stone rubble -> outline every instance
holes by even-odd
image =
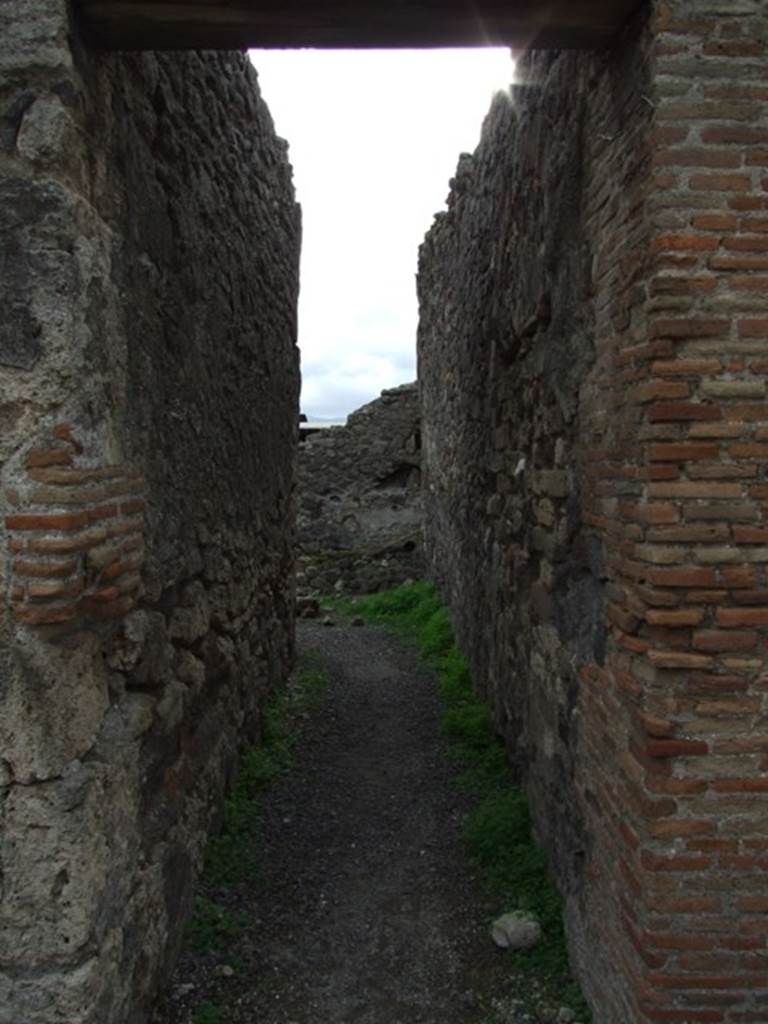
[[[380,397],[349,415],[346,426],[329,428],[309,435],[299,449],[298,556],[298,582],[300,594],[368,593],[391,587],[410,577],[422,576],[421,429],[418,385],[414,383],[383,391]]]

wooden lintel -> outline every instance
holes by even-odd
[[[280,48],[410,48],[494,44],[520,49],[539,48],[597,49],[607,46],[642,0],[375,0],[218,0],[74,0],[76,15],[85,38],[96,47],[121,50]]]

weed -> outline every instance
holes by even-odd
[[[370,621],[381,623],[400,635],[415,641],[425,661],[437,670],[443,707],[442,730],[450,759],[458,768],[460,781],[470,788],[476,801],[464,824],[464,841],[485,882],[505,909],[513,907],[533,912],[541,922],[544,939],[530,951],[514,953],[516,966],[523,972],[535,972],[554,1000],[571,1007],[582,1021],[591,1020],[589,1009],[570,973],[564,933],[561,900],[549,876],[545,855],[532,841],[528,802],[522,789],[512,783],[504,749],[494,733],[490,710],[474,692],[467,663],[455,644],[450,619],[431,584],[421,581],[368,597],[339,603],[340,610],[362,615]]]
[[[186,928],[187,944],[199,954],[216,957],[226,953],[228,964],[236,970],[240,967],[236,954],[236,942],[247,923],[245,916],[222,905],[223,892],[257,875],[260,864],[260,829],[259,796],[264,786],[290,766],[292,749],[301,732],[307,715],[319,702],[327,682],[326,674],[313,659],[304,659],[285,687],[269,701],[264,711],[261,744],[242,753],[237,776],[225,798],[221,831],[208,840],[201,882],[203,893],[196,898],[193,912]],[[202,1001],[192,1013],[191,1024],[225,1024],[229,1018],[226,1009],[210,1001]]]
[[[210,1001],[205,1001],[196,1008],[192,1015],[192,1024],[226,1024],[226,1018],[225,1011]]]
[[[259,868],[259,837],[260,819],[258,805],[258,794],[265,784],[290,766],[291,750],[301,732],[304,715],[316,705],[328,680],[316,661],[305,659],[285,688],[268,703],[264,712],[261,745],[245,752],[241,757],[238,774],[225,800],[222,827],[218,834],[210,838],[206,848],[203,882],[212,886],[231,885],[257,876]]]
[[[195,901],[194,911],[187,925],[187,937],[190,945],[199,953],[207,953],[228,945],[239,933],[241,926],[239,918],[230,911],[204,896],[198,896]]]

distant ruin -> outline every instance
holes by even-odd
[[[298,588],[300,594],[371,593],[423,575],[420,407],[418,385],[414,383],[383,391],[380,397],[349,415],[346,426],[336,426],[309,435],[298,451]]]

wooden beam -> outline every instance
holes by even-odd
[[[95,47],[121,50],[279,48],[412,48],[492,44],[516,47],[596,49],[607,46],[641,0],[374,0],[174,0],[73,0],[77,19],[86,40]]]

